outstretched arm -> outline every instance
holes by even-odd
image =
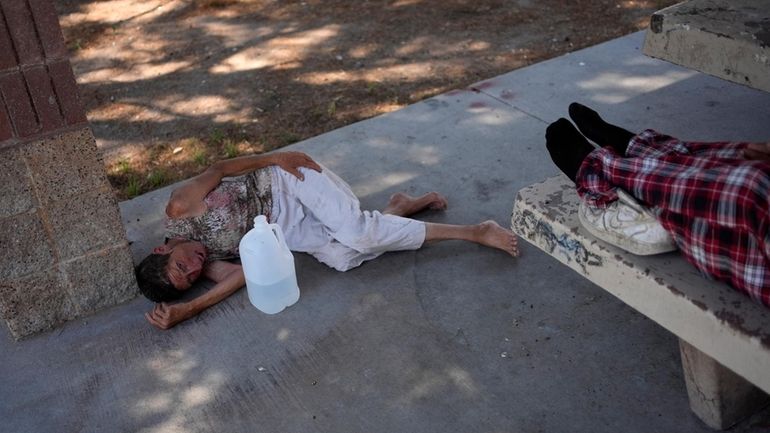
[[[162,303],[156,304],[152,311],[145,313],[146,319],[153,325],[161,329],[168,329],[183,321],[193,317],[206,309],[225,299],[245,285],[244,274],[240,265],[222,261],[214,261],[206,266],[203,273],[206,277],[216,282],[215,286],[205,293],[189,301],[172,304]]]
[[[305,178],[299,170],[301,166],[321,172],[321,168],[312,158],[302,152],[281,152],[266,155],[254,155],[219,161],[213,164],[204,172],[188,180],[176,189],[172,193],[166,208],[166,214],[172,218],[181,218],[198,215],[205,211],[204,197],[220,183],[223,177],[238,176],[272,165],[276,165],[302,180]]]

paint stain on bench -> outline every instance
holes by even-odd
[[[633,269],[635,267],[634,263],[628,260],[621,255],[619,254],[615,254],[614,256],[615,260],[622,263],[628,267]]]
[[[752,329],[747,328],[746,326],[744,317],[732,311],[722,309],[714,313],[716,317],[734,329],[740,332],[756,338],[759,340],[763,347],[770,348],[770,334],[759,327]]]
[[[514,224],[515,227],[525,239],[537,240],[537,244],[545,251],[550,254],[556,256],[563,256],[567,262],[574,261],[581,269],[584,274],[588,274],[588,267],[599,267],[603,266],[602,258],[598,255],[587,250],[582,242],[571,237],[566,233],[557,235],[551,225],[537,217],[531,211],[525,210],[517,215]]]

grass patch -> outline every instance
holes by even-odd
[[[371,95],[371,94],[375,93],[380,86],[380,83],[373,81],[372,81],[367,82],[366,90],[367,88],[367,93]]]
[[[149,173],[148,178],[148,182],[153,189],[158,188],[162,186],[166,183],[168,177],[164,169],[154,169]]]
[[[192,158],[195,163],[200,166],[206,165],[208,162],[208,156],[206,151],[202,149],[198,149],[193,152]]]
[[[229,140],[229,139],[225,141],[224,146],[224,154],[226,158],[230,159],[238,156],[240,152],[239,151],[237,144],[232,140]]]
[[[225,134],[222,130],[215,128],[210,132],[209,136],[209,140],[215,144],[219,145],[223,143],[225,139]]]
[[[110,171],[115,174],[119,176],[125,176],[133,173],[134,171],[131,163],[129,159],[124,157],[119,158],[112,166]]]
[[[300,140],[300,136],[290,131],[280,131],[278,138],[281,143],[281,146],[285,146],[296,142]]]
[[[124,189],[125,194],[128,198],[132,198],[137,196],[141,193],[142,187],[141,189],[141,184],[136,176],[131,176],[128,181]]]
[[[83,42],[82,40],[78,38],[71,42],[68,46],[69,51],[75,52],[83,49]]]

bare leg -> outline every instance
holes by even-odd
[[[418,197],[413,197],[403,193],[397,193],[392,196],[387,206],[383,209],[382,213],[405,217],[409,216],[426,209],[437,210],[445,210],[448,204],[447,199],[437,192],[431,192]]]
[[[432,242],[446,240],[463,240],[502,250],[506,252],[512,256],[517,257],[519,253],[516,235],[509,230],[505,229],[494,221],[490,220],[474,225],[452,225],[432,223],[426,223],[426,242]]]
[[[510,231],[503,228],[495,222],[490,220],[474,225],[455,225],[432,223],[426,223],[426,235],[425,242],[435,242],[445,240],[463,240],[502,250],[515,257],[519,254],[516,236]],[[382,213],[405,217],[426,209],[443,210],[447,208],[448,203],[445,197],[436,192],[431,192],[418,197],[413,197],[403,193],[397,193],[392,196],[388,204]]]

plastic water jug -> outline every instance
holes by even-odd
[[[254,219],[255,226],[240,240],[239,249],[241,262],[246,281],[249,300],[257,308],[266,314],[275,314],[292,305],[298,301],[300,294],[297,283],[293,256],[286,243],[280,227],[276,224],[268,224],[266,217],[261,215]]]

